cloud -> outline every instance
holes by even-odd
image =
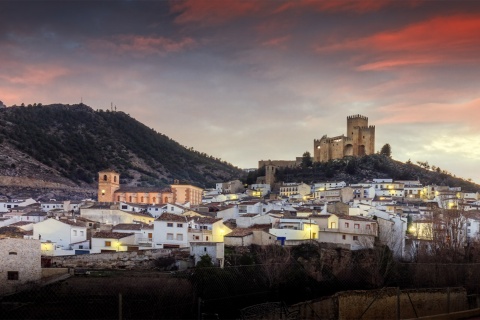
[[[384,0],[311,0],[310,0],[302,0],[298,1],[287,1],[275,10],[276,13],[298,9],[311,9],[323,12],[340,12],[344,11],[349,12],[364,13],[372,11],[376,11],[395,2],[392,1]]]
[[[36,64],[22,65],[18,63],[9,62],[8,67],[0,67],[3,72],[0,73],[0,78],[10,84],[17,85],[45,85],[50,84],[57,79],[70,73],[69,69],[60,65],[48,64]]]
[[[406,105],[407,104],[391,105],[377,108],[377,112],[384,115],[380,121],[376,121],[380,124],[411,123],[448,123],[450,124],[455,123],[462,124],[463,129],[466,125],[470,125],[470,129],[476,131],[480,131],[477,127],[480,116],[480,98],[479,98],[461,103],[436,103],[418,104],[414,103]]]
[[[478,52],[480,48],[480,14],[445,16],[437,17],[408,25],[398,30],[380,32],[364,38],[347,40],[337,44],[317,46],[316,50],[320,53],[328,53],[345,51],[363,55],[364,59],[369,61],[359,65],[355,68],[360,71],[382,70],[414,65],[425,65],[449,63],[478,63],[480,59]]]
[[[119,35],[104,39],[92,39],[89,43],[90,48],[98,52],[107,52],[117,54],[131,54],[143,56],[148,55],[164,55],[164,54],[180,52],[191,48],[196,45],[196,41],[188,36],[181,39],[174,39],[158,36],[128,35]]]
[[[229,0],[187,0],[183,1],[171,1],[171,13],[176,14],[175,23],[181,24],[196,23],[202,25],[219,25],[256,12],[259,8],[261,2],[253,1]]]

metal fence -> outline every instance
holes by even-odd
[[[34,286],[29,290],[0,298],[0,319],[203,319],[234,319],[245,318],[245,309],[259,304],[268,309],[271,303],[281,303],[283,315],[295,316],[302,319],[329,318],[321,301],[328,299],[338,299],[338,293],[351,290],[363,290],[362,302],[366,314],[358,310],[356,317],[368,318],[368,313],[383,303],[384,295],[397,295],[384,288],[395,287],[402,295],[403,314],[415,317],[420,310],[411,289],[462,287],[469,300],[461,306],[450,303],[448,311],[477,307],[477,298],[480,293],[480,264],[415,264],[391,263],[384,265],[362,265],[354,262],[337,268],[321,264],[305,266],[291,259],[284,263],[261,264],[218,268],[201,268],[178,272],[137,272],[120,270],[94,271],[87,275],[78,275],[47,286]],[[299,308],[300,312],[296,313],[294,308]]]

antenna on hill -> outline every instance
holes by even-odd
[[[113,111],[113,102],[111,102],[111,111]]]
[[[114,110],[116,113],[117,109],[116,104]]]

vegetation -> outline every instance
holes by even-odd
[[[418,161],[416,165],[410,161],[404,163],[394,160],[386,154],[374,154],[361,157],[347,157],[326,162],[314,162],[311,167],[300,166],[295,168],[278,168],[276,172],[276,181],[294,182],[301,181],[308,183],[316,182],[326,180],[335,180],[344,181],[348,183],[357,183],[361,181],[377,178],[391,178],[395,180],[418,180],[425,185],[433,184],[438,185],[447,185],[453,187],[460,187],[464,190],[469,191],[475,191],[480,190],[480,185],[474,183],[469,179],[462,179],[451,175],[450,173],[435,166],[431,166],[426,162]],[[254,172],[250,172],[247,179],[247,183],[254,183],[257,177],[265,174],[265,167]]]
[[[53,168],[66,177],[76,182],[94,183],[98,171],[109,168],[119,171],[124,183],[128,182],[136,175],[141,176],[141,186],[163,186],[177,179],[205,187],[219,181],[242,177],[241,170],[222,160],[180,145],[170,138],[142,124],[125,113],[99,110],[95,111],[86,105],[55,105],[43,106],[39,105],[14,107],[2,109],[0,113],[0,142],[8,143],[40,162]]]

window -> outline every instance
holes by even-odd
[[[105,247],[111,247],[111,241],[105,241]]]
[[[114,182],[117,182],[117,178],[118,177],[114,176]]]
[[[205,248],[204,246],[204,252],[208,251],[207,250],[206,246]]]
[[[331,224],[330,228],[334,229],[335,227],[336,229],[336,222],[331,222]]]
[[[83,249],[83,245],[79,245],[79,249]]]
[[[360,225],[358,224],[354,224],[354,229],[360,229]]]
[[[371,229],[371,225],[367,224],[366,227],[367,230],[370,230]]]
[[[346,222],[345,224],[345,228],[349,228],[349,223]]]
[[[129,196],[129,201],[131,204],[132,200],[132,196]]]
[[[173,223],[167,223],[167,227],[173,227]]]
[[[141,200],[141,202],[144,202],[144,197],[142,195]]]
[[[117,196],[117,201],[120,201],[120,196]]]
[[[128,206],[126,205],[122,205],[121,209],[122,207],[122,210],[124,210],[128,209]]]
[[[206,241],[210,240],[209,239],[208,235],[207,237],[206,235]]]
[[[342,239],[345,240],[346,240],[346,235],[342,235]]]
[[[172,211],[174,211],[174,207],[172,205],[171,210]]]
[[[183,234],[177,234],[176,236],[176,240],[181,241],[183,241]]]
[[[353,240],[355,241],[358,241],[358,236],[353,236]]]
[[[9,252],[9,255],[17,255],[17,252]]]
[[[103,180],[105,181],[109,180],[107,178],[107,175],[104,175]]]
[[[183,224],[181,223],[177,223],[177,227],[179,228],[182,228],[183,226]]]
[[[73,236],[77,236],[77,230],[73,230]]]
[[[173,233],[167,233],[167,240],[173,240]]]
[[[10,280],[19,280],[19,275],[18,271],[8,271],[7,274],[7,279]]]
[[[107,191],[103,190],[101,192],[102,196],[104,196],[106,192]]]
[[[80,236],[84,236],[84,231],[80,231]]]

